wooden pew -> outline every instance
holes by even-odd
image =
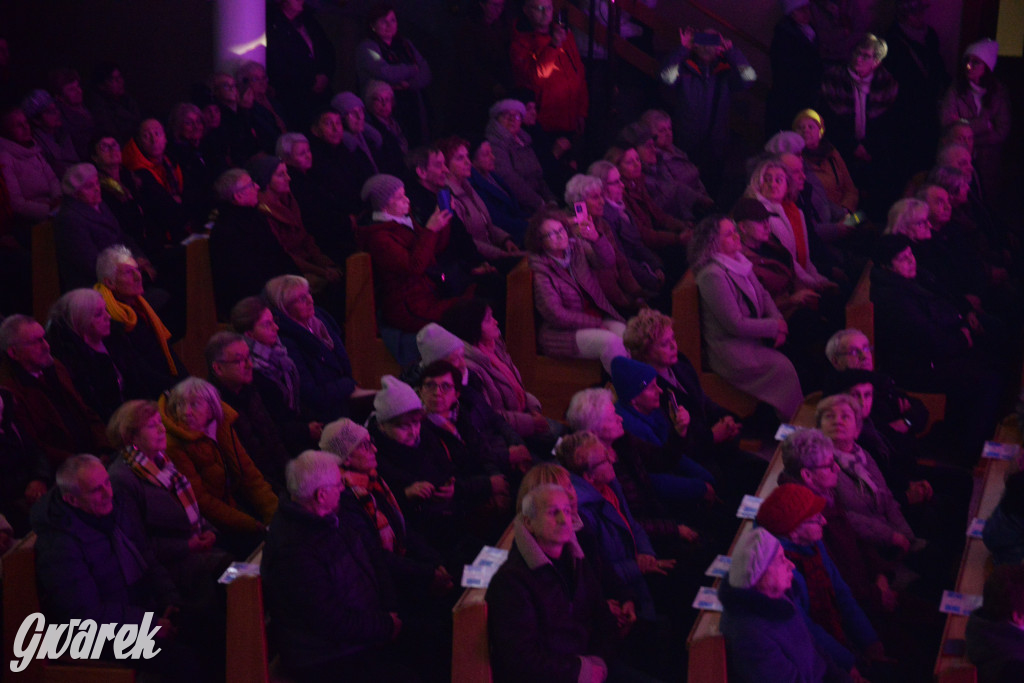
[[[8,551],[0,560],[3,572],[3,608],[4,668],[9,672],[9,662],[14,661],[14,645],[18,630],[25,618],[34,613],[41,612],[36,581],[35,564],[35,533],[28,536]],[[136,680],[136,671],[118,662],[77,660],[66,657],[56,660],[45,660],[33,659],[26,669],[11,678],[32,683],[130,683]]]
[[[33,315],[37,321],[46,322],[51,305],[62,295],[57,262],[53,221],[48,220],[33,226],[31,234],[31,258]]]
[[[266,629],[266,620],[261,576],[240,576],[227,585],[226,669],[230,674],[229,680],[250,683],[284,683],[271,664]],[[262,544],[247,558],[246,562],[259,565],[262,558],[263,546]]]
[[[976,680],[976,670],[963,654],[953,654],[961,651],[968,617],[948,614],[933,674],[939,683],[968,683]],[[991,569],[991,558],[988,550],[981,539],[968,537],[960,566],[955,591],[967,594],[982,594],[985,580]],[[1006,477],[1015,470],[1014,463],[1002,460],[985,459],[978,465],[982,470],[983,489],[974,509],[970,510],[970,516],[988,519],[1002,497]],[[998,425],[994,438],[996,442],[1022,444],[1022,438],[1015,415],[1010,415]]]
[[[371,260],[368,252],[357,252],[346,259],[345,347],[350,357],[354,379],[363,388],[376,388],[380,386],[380,379],[383,374],[400,375],[400,368],[378,333]]]
[[[220,329],[216,309],[208,238],[198,238],[186,245],[186,323],[185,334],[175,346],[175,350],[190,374],[204,379],[208,375],[204,353],[206,345],[211,336]]]
[[[507,276],[506,326],[505,337],[507,347],[522,376],[524,386],[538,397],[542,405],[543,412],[547,417],[558,420],[562,419],[573,394],[582,389],[598,385],[601,380],[601,366],[599,361],[593,360],[555,358],[538,355],[532,274],[525,258]]]
[[[487,605],[485,599],[486,588],[467,588],[453,608],[452,683],[489,683],[493,680],[489,657],[489,647],[487,627]],[[509,525],[499,541],[497,547],[507,550],[511,548],[514,540],[513,526]]]
[[[690,361],[697,372],[702,388],[711,399],[741,417],[747,417],[754,412],[759,402],[756,398],[737,388],[715,373],[703,371],[703,358],[699,293],[692,270],[688,271],[672,291],[672,314],[674,333],[680,350]]]
[[[875,345],[875,338],[873,317],[874,313],[873,303],[870,298],[870,275],[872,267],[872,263],[869,259],[856,285],[846,306],[845,313],[846,324],[847,328],[854,328],[860,330],[868,339],[871,345]]]
[[[687,682],[692,683],[725,683],[728,679],[726,668],[726,649],[724,637],[719,629],[721,613],[702,609],[687,639],[688,657],[688,669]],[[783,468],[781,453],[781,447],[777,447],[755,494],[762,499],[768,496],[778,485],[777,479]],[[813,427],[813,406],[805,401],[794,417],[792,424],[801,427]],[[731,555],[739,537],[752,526],[751,520],[744,520],[740,526],[727,553]],[[715,588],[719,587],[722,580],[717,578],[714,583]]]

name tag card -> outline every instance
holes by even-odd
[[[719,554],[705,572],[705,575],[710,577],[725,578],[728,574],[731,564],[731,557]]]
[[[783,441],[799,429],[799,428],[791,424],[784,424],[786,423],[780,425],[775,434],[774,439],[777,441]]]
[[[737,518],[754,520],[763,501],[762,498],[748,494],[744,496],[738,509],[736,514]]]
[[[1000,443],[992,441],[986,441],[983,448],[982,457],[991,459],[1011,461],[1016,459],[1021,455],[1022,449],[1020,445],[1016,444],[1012,444]]]
[[[700,610],[707,610],[721,612],[723,608],[718,599],[717,590],[711,587],[701,587],[698,592],[692,605],[693,608]]]
[[[472,565],[465,565],[461,581],[461,587],[480,588],[486,588],[499,567],[507,560],[508,551],[485,545],[478,554]]]
[[[964,594],[948,590],[943,591],[943,592],[942,600],[939,609],[940,612],[948,614],[966,616],[982,605],[982,595]]]

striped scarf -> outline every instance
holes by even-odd
[[[133,446],[129,446],[122,452],[122,456],[134,474],[139,478],[174,494],[182,505],[195,534],[214,529],[201,515],[191,484],[185,476],[178,472],[168,458],[162,452],[151,458]]]
[[[380,537],[382,545],[387,551],[404,556],[405,550],[392,526],[390,518],[383,511],[381,503],[387,505],[393,513],[396,523],[404,532],[404,519],[396,500],[388,486],[375,470],[368,474],[342,469],[342,478],[345,485],[351,491],[362,508],[374,523]]]

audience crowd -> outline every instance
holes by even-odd
[[[66,66],[29,91],[16,91],[0,59],[0,476],[0,549],[34,531],[39,595],[48,617],[138,624],[153,611],[163,655],[142,665],[169,680],[223,680],[224,612],[217,576],[258,549],[273,645],[292,680],[445,681],[451,676],[451,613],[464,567],[511,527],[513,545],[486,593],[491,661],[495,681],[655,681],[681,678],[693,596],[736,532],[735,506],[761,482],[777,428],[811,400],[817,426],[792,433],[780,447],[785,471],[735,548],[720,594],[730,680],[925,681],[940,633],[938,596],[955,581],[977,455],[1019,388],[1023,226],[1004,223],[992,201],[1002,189],[1002,147],[1011,126],[1008,90],[995,76],[998,44],[985,38],[969,44],[953,77],[946,72],[924,0],[895,0],[895,22],[884,38],[868,33],[854,3],[786,0],[771,43],[772,85],[765,104],[766,145],[739,169],[731,161],[730,100],[760,79],[733,40],[717,30],[684,27],[658,75],[669,97],[610,135],[593,77],[609,66],[588,55],[553,0],[479,0],[459,31],[459,74],[449,72],[397,6],[382,1],[361,10],[364,38],[336,32],[303,0],[268,0],[267,66],[248,61],[211,75],[166,113],[135,100],[118,64],[100,64],[89,82]],[[969,625],[967,651],[985,682],[1019,677],[1024,596],[1024,490],[1017,474],[984,534],[999,564]],[[533,300],[537,353],[552,363],[600,363],[602,386],[577,386],[564,416],[541,404],[547,377],[518,363],[501,333],[507,305]],[[175,350],[186,320],[185,245],[207,239],[213,300],[223,329],[207,340],[204,367],[186,367]],[[378,333],[402,372],[369,379],[346,341],[379,335],[345,327],[349,310],[371,294],[346,290],[346,259],[359,250],[370,254]],[[46,220],[61,293],[44,320],[31,318],[31,248]],[[843,305],[869,286],[873,329],[844,329]],[[701,388],[710,373],[757,408],[719,405]],[[946,395],[944,420],[932,426],[924,404],[911,391]],[[674,300],[696,289],[698,316],[673,320]],[[533,291],[507,292],[505,275],[528,267]],[[677,338],[684,330],[702,338],[701,358],[681,355]],[[437,93],[467,90],[456,115]],[[623,35],[642,42],[640,29],[623,20]],[[339,54],[354,72],[335,73]]]

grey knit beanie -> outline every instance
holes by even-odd
[[[378,423],[387,422],[394,418],[415,410],[423,410],[423,405],[421,399],[412,387],[391,375],[384,375],[381,379],[382,389],[377,392],[374,401],[374,407]]]
[[[383,209],[399,189],[405,188],[402,180],[395,176],[387,174],[379,174],[371,177],[364,184],[361,191],[361,199],[365,202],[369,202],[372,209],[376,211]]]

